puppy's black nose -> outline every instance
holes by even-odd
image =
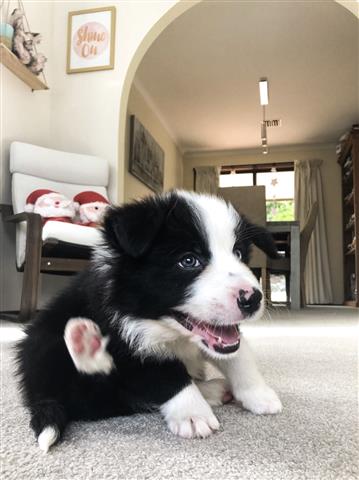
[[[243,289],[239,290],[239,296],[237,299],[237,303],[238,307],[243,314],[249,315],[253,313],[258,310],[263,296],[259,289],[253,288],[252,293],[249,292]]]

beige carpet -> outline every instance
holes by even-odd
[[[215,409],[222,427],[220,432],[205,440],[185,440],[174,437],[167,430],[159,415],[140,415],[130,418],[116,418],[100,422],[72,424],[66,432],[64,440],[47,455],[40,451],[28,426],[28,415],[21,405],[12,373],[11,352],[12,341],[19,333],[18,328],[4,322],[1,332],[2,404],[1,450],[2,460],[1,480],[24,480],[40,479],[53,480],[117,479],[256,480],[301,480],[305,479],[332,480],[358,479],[357,341],[358,337],[357,323],[358,311],[344,308],[312,308],[295,315],[281,311],[272,314],[270,318],[260,324],[244,329],[255,351],[265,377],[280,395],[284,405],[284,412],[277,416],[257,417],[234,405]]]

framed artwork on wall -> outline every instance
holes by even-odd
[[[156,193],[160,193],[163,191],[164,171],[164,152],[156,141],[133,114],[130,119],[131,123],[130,134],[130,149],[129,172]]]
[[[103,7],[91,9],[69,12],[68,17],[67,56],[67,74],[112,69],[114,68],[115,40],[116,11],[114,7]]]

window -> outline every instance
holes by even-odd
[[[238,186],[264,185],[266,192],[266,199],[267,221],[279,221],[294,220],[294,167],[293,163],[268,164],[250,165],[222,167],[220,177],[220,188]]]
[[[220,178],[220,187],[246,186],[252,186],[253,184],[253,174],[251,173],[241,173],[237,174],[223,175],[221,173]]]
[[[266,199],[267,221],[287,221],[294,220],[294,163],[279,163],[277,164],[266,164],[248,165],[228,166],[222,167],[219,182],[221,188],[237,186],[243,186],[264,185],[266,192]],[[285,276],[281,275],[270,274],[271,294],[271,302],[286,303],[287,298],[286,295]]]

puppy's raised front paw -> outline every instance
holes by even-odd
[[[114,366],[113,360],[111,356],[106,350],[106,346],[108,342],[108,338],[102,336],[100,329],[94,322],[88,319],[78,317],[70,319],[67,323],[65,328],[64,337],[65,342],[71,357],[78,371],[89,374],[101,373],[108,375]]]
[[[244,408],[250,411],[255,414],[261,415],[262,414],[274,414],[282,412],[282,406],[281,402],[279,398],[272,388],[267,385],[261,385],[246,390],[240,391],[236,397],[242,404]]]
[[[175,434],[184,438],[204,438],[209,436],[215,431],[219,429],[219,423],[208,403],[204,399],[196,385],[192,383],[171,399],[161,406],[161,411],[164,416],[170,431]]]

